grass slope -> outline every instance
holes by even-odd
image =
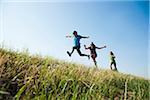
[[[0,99],[6,100],[4,99],[31,100],[86,100],[149,100],[149,93],[148,89],[149,85],[149,80],[142,78],[111,71],[109,70],[105,70],[90,68],[88,68],[85,66],[77,64],[73,64],[57,60],[47,57],[34,56],[30,56],[27,52],[22,53],[9,50],[8,49],[0,48]]]

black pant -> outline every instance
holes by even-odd
[[[80,46],[74,46],[72,49],[71,55],[73,53],[75,49],[76,49],[79,55],[82,56],[89,56],[85,54],[82,54],[80,50]]]

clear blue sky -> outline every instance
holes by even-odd
[[[80,57],[75,51],[71,59],[66,53],[67,49],[70,51],[73,45],[73,39],[66,39],[65,36],[71,34],[75,29],[81,35],[86,36],[90,36],[90,39],[81,39],[81,52],[89,54],[91,52],[84,50],[83,46],[84,44],[89,45],[93,41],[97,46],[101,46],[106,45],[107,49],[97,50],[98,55],[97,60],[99,67],[105,69],[109,69],[109,51],[112,50],[116,56],[117,67],[120,72],[131,74],[148,78],[148,34],[149,12],[149,2],[133,1],[103,1],[99,2],[97,1],[93,2],[89,0],[88,2],[83,1],[73,2],[70,1],[60,2],[57,0],[57,2],[45,0],[44,2],[39,0],[32,0],[24,2],[24,0],[2,0],[0,4],[0,13],[1,21],[0,28],[0,42],[12,48],[20,50],[24,48],[28,48],[31,53],[34,54],[39,53],[43,55],[46,55],[71,62],[75,62],[87,65],[93,65],[93,62],[84,57]]]

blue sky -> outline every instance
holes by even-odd
[[[68,49],[70,52],[73,45],[73,39],[66,39],[65,36],[71,34],[75,30],[81,35],[86,36],[90,36],[90,39],[81,39],[81,51],[84,53],[89,54],[90,52],[84,49],[83,46],[84,44],[89,45],[92,41],[98,46],[102,46],[106,45],[107,49],[97,50],[98,55],[97,60],[99,67],[105,69],[109,69],[109,51],[112,50],[116,56],[117,67],[120,72],[131,74],[148,78],[148,38],[149,8],[148,2],[134,1],[90,1],[86,2],[85,0],[76,2],[74,1],[66,1],[62,2],[56,1],[50,1],[46,0],[44,1],[36,0],[32,0],[24,2],[24,0],[2,0],[0,4],[0,15],[1,19],[0,30],[0,42],[6,45],[11,48],[21,50],[28,47],[30,53],[34,54],[38,53],[42,55],[46,55],[50,56],[70,62],[75,62],[87,65],[93,65],[93,62],[84,57],[80,57],[75,51],[71,58],[65,53]]]

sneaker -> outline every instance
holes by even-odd
[[[69,56],[70,58],[71,56],[71,55],[68,50],[67,53]]]
[[[117,71],[119,70],[115,69],[116,72],[119,72]]]

